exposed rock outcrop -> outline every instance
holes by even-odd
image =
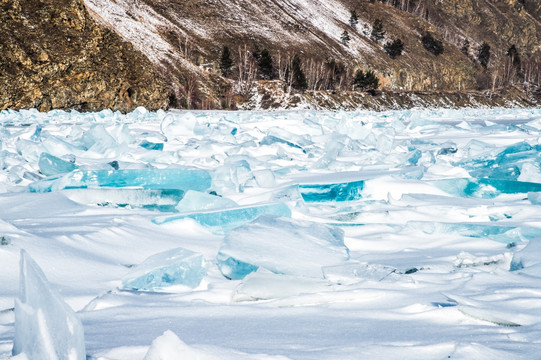
[[[89,15],[81,0],[0,0],[0,109],[38,108],[43,111],[54,109],[75,109],[83,111],[94,111],[106,108],[128,112],[138,106],[144,106],[150,109],[167,108],[169,100],[169,89],[153,64],[129,42],[122,39],[119,35],[96,23]]]

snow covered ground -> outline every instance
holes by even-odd
[[[0,359],[10,359],[15,335],[14,299],[19,294],[19,265],[21,248],[36,262],[52,286],[83,322],[87,358],[108,360],[155,359],[527,359],[538,358],[541,344],[541,109],[413,110],[385,112],[149,112],[139,109],[127,115],[105,111],[99,113],[2,111],[0,119]]]

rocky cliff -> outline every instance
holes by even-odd
[[[154,65],[127,41],[105,27],[97,24],[89,15],[83,3],[78,0],[0,0],[0,109],[37,108],[44,111],[52,109],[76,109],[84,111],[91,111],[109,108],[114,110],[129,111],[140,105],[153,109],[168,107],[169,89]]]

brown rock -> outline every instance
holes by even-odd
[[[89,15],[81,0],[25,0],[22,7],[19,0],[0,0],[0,110],[8,108],[16,109],[37,107],[40,111],[47,111],[54,108],[61,109],[76,109],[84,111],[96,111],[106,108],[128,112],[138,106],[144,106],[150,109],[167,108],[169,89],[153,64],[130,44],[111,31],[95,22]]]

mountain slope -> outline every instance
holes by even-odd
[[[351,0],[151,0],[84,0],[88,7],[105,23],[131,41],[153,61],[173,74],[169,82],[178,88],[177,94],[180,98],[190,96],[185,89],[186,79],[181,75],[179,81],[171,80],[180,74],[190,73],[197,77],[203,92],[200,97],[224,96],[213,83],[218,76],[218,62],[223,46],[230,46],[238,64],[246,51],[265,48],[271,51],[276,66],[296,53],[301,55],[305,72],[332,60],[345,64],[345,89],[349,88],[354,69],[375,69],[383,89],[415,91],[480,89],[508,85],[509,81],[504,75],[508,58],[505,54],[511,45],[515,45],[522,59],[533,59],[535,71],[539,72],[539,55],[541,51],[541,4],[532,0],[521,1],[511,0],[451,0],[443,2],[434,0],[355,1]],[[439,57],[427,51],[421,43],[421,36],[428,32],[443,41],[444,51]],[[399,37],[405,44],[403,55],[392,60],[383,49],[383,43]],[[488,70],[484,70],[476,60],[478,49],[483,42],[488,42],[492,49]],[[375,19],[382,19],[386,33],[384,40],[377,42],[369,37]],[[359,18],[356,30],[349,25],[350,10],[355,10]],[[347,47],[339,40],[342,32],[347,30],[351,39]],[[466,52],[462,49],[465,39],[470,43]],[[314,81],[308,86],[317,89]]]
[[[307,80],[307,91],[324,91],[339,104],[342,92],[353,90],[353,75],[358,70],[373,70],[379,81],[379,88],[389,97],[396,96],[396,102],[400,107],[401,92],[466,92],[459,98],[469,97],[468,92],[489,90],[500,94],[515,94],[502,103],[531,105],[540,101],[538,88],[541,82],[541,3],[537,0],[189,0],[26,0],[23,8],[18,0],[1,0],[0,81],[6,90],[0,96],[0,108],[38,107],[44,110],[51,108],[101,109],[106,107],[127,110],[141,104],[153,109],[169,106],[189,108],[244,108],[251,103],[265,103],[257,99],[277,87],[289,94],[294,87],[291,68],[294,55],[298,55]],[[274,69],[273,78],[280,82],[265,89],[265,77],[258,74],[255,53],[265,48],[272,54]],[[235,65],[227,78],[221,77],[220,58],[224,45],[230,47]],[[421,38],[428,33],[443,43],[443,54],[435,55],[424,48]],[[401,39],[405,48],[400,56],[391,58],[384,49],[384,44],[395,39]],[[491,48],[486,70],[478,61],[478,51],[485,41]],[[376,19],[383,21],[384,38],[376,42],[370,35]],[[505,53],[514,45],[520,60],[516,62]],[[356,28],[350,25],[351,10],[359,16]],[[351,39],[345,45],[340,38],[345,31]],[[378,109],[388,103],[374,97]],[[489,96],[487,105],[499,106]],[[518,91],[506,91],[511,87],[519,87]],[[270,98],[284,98],[279,93]],[[307,101],[315,96],[301,96]]]

